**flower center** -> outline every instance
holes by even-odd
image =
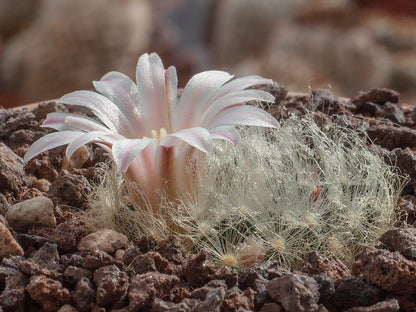
[[[161,128],[159,131],[159,135],[156,130],[152,130],[151,133],[151,138],[154,139],[160,144],[162,139],[167,135],[167,132],[165,128]]]

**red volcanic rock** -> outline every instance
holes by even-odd
[[[136,312],[147,306],[151,304],[154,298],[162,298],[169,293],[170,293],[179,281],[178,277],[156,272],[151,272],[144,274],[140,275],[136,275],[131,281],[128,292],[129,302],[129,306],[130,312]]]
[[[41,305],[44,311],[49,312],[53,312],[58,310],[58,308],[65,304],[70,303],[71,299],[70,294],[68,289],[64,288],[60,282],[47,277],[43,275],[35,275],[30,278],[30,281],[26,288],[32,300],[36,301],[40,305]]]
[[[353,274],[355,275],[362,274],[365,279],[387,291],[406,296],[414,296],[416,293],[416,262],[408,260],[403,256],[396,252],[392,252],[374,247],[370,246],[364,248],[364,249],[353,266]]]
[[[334,280],[335,284],[338,285],[343,278],[352,276],[348,268],[338,259],[334,256],[324,257],[320,255],[316,252],[311,252],[305,256],[304,260],[300,268],[300,271],[311,275],[322,273],[325,273]]]
[[[287,312],[309,312],[316,311],[318,308],[319,293],[318,289],[318,285],[314,279],[308,276],[291,273],[283,277],[274,279],[268,282],[266,288],[269,295],[276,303],[280,303]]]

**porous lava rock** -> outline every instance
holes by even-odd
[[[318,310],[319,291],[317,282],[311,277],[304,275],[291,273],[279,278],[275,278],[268,282],[266,288],[269,295],[276,303],[280,303],[287,312],[297,311],[302,312],[310,312]]]

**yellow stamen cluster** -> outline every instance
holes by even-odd
[[[165,128],[161,128],[159,131],[159,135],[156,130],[152,130],[151,133],[151,138],[154,139],[160,144],[162,139],[167,135],[167,132]]]

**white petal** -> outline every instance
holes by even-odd
[[[221,112],[215,117],[209,125],[209,130],[220,126],[231,125],[238,125],[259,126],[266,127],[279,128],[280,126],[277,120],[272,116],[268,113],[261,109],[253,106],[246,105],[240,106],[232,107]]]
[[[96,92],[90,91],[80,90],[82,91],[76,91],[65,95],[57,102],[65,104],[82,106],[91,109],[98,118],[111,130],[115,132],[118,132],[124,135],[128,134],[132,134],[133,131],[129,122],[124,115],[116,105],[104,96]]]
[[[105,132],[97,131],[94,131],[83,134],[71,142],[68,146],[66,150],[66,156],[69,160],[70,159],[74,152],[80,147],[95,140],[96,139],[100,136],[104,136],[108,133]]]
[[[174,114],[172,113],[175,111],[177,104],[177,99],[178,95],[177,92],[178,80],[176,71],[176,67],[170,66],[165,72],[166,95],[167,101],[168,120],[169,124],[168,128],[165,129],[169,132],[172,132],[172,126],[175,122],[174,118],[175,118]]]
[[[222,139],[226,140],[230,142],[234,145],[238,144],[241,138],[240,134],[239,133],[234,127],[235,126],[220,126],[209,130],[210,133],[212,138]]]
[[[85,132],[73,131],[63,131],[61,132],[55,132],[47,135],[41,138],[32,144],[29,148],[24,156],[24,160],[27,162],[34,157],[43,152],[47,150],[52,149],[59,146],[65,145],[71,142],[83,134]]]
[[[211,153],[213,148],[213,144],[211,136],[208,130],[204,128],[200,127],[196,127],[192,128],[184,129],[174,133],[168,135],[163,138],[160,145],[168,147],[173,146],[177,144],[176,139],[179,139],[196,148],[206,153]]]
[[[131,163],[138,154],[140,154],[147,145],[153,142],[155,144],[156,144],[155,140],[151,139],[123,139],[125,140],[120,140],[114,143],[112,148],[112,152],[113,158],[120,170],[124,172],[127,170]]]
[[[42,122],[42,127],[46,127],[55,129],[60,131],[71,130],[96,131],[108,131],[110,130],[95,120],[91,118],[77,114],[65,113],[55,112],[57,113],[48,113],[47,117],[43,123]]]
[[[198,117],[206,108],[208,106],[213,95],[223,84],[230,80],[233,76],[226,72],[222,71],[205,71],[192,77],[186,85],[178,101],[178,108],[175,112],[177,116],[178,123],[174,129],[175,132],[181,129],[192,127],[195,123]]]
[[[152,129],[168,128],[168,119],[165,80],[165,72],[162,61],[156,53],[150,54],[152,55],[144,54],[139,58],[136,69],[136,78],[139,95],[141,102],[142,118],[146,125],[147,131],[148,132]]]
[[[247,76],[241,77],[231,81],[219,89],[214,96],[215,100],[216,99],[232,92],[240,91],[252,86],[263,84],[273,84],[273,80],[264,78],[260,76],[256,75],[249,75],[251,76]]]
[[[113,102],[127,118],[132,126],[138,131],[143,131],[142,126],[142,122],[140,117],[138,89],[135,83],[127,76],[119,72],[112,71],[102,77],[100,81],[95,81],[93,82],[95,89]]]
[[[244,90],[242,91],[234,92],[219,98],[211,104],[203,114],[201,120],[200,124],[204,126],[218,113],[221,111],[236,105],[241,105],[249,101],[257,101],[274,102],[275,99],[273,95],[267,92],[260,90]]]

